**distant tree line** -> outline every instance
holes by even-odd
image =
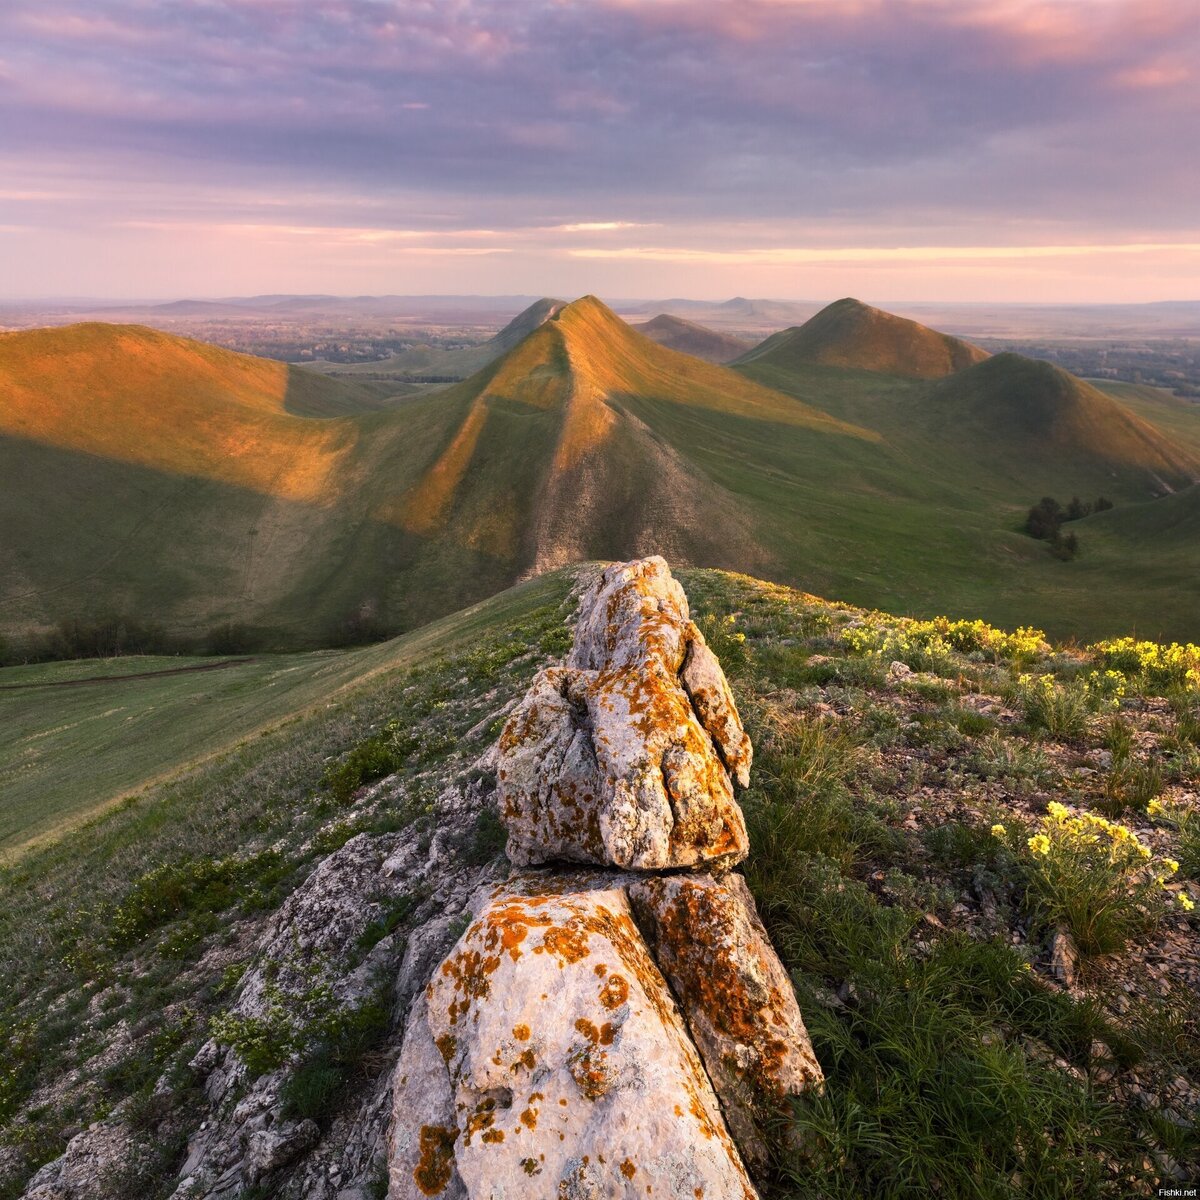
[[[1092,514],[1114,508],[1113,502],[1102,495],[1089,503],[1074,495],[1066,507],[1052,497],[1044,497],[1029,510],[1024,529],[1032,537],[1049,542],[1051,551],[1057,557],[1065,561],[1073,559],[1078,551],[1078,538],[1074,532],[1062,533],[1063,524],[1081,519]]]
[[[0,666],[31,663],[144,655],[210,655],[222,657],[251,654],[279,648],[287,641],[278,631],[236,622],[221,623],[204,633],[191,636],[169,633],[162,624],[126,614],[109,614],[93,619],[70,618],[60,621],[51,631],[28,631],[23,637],[8,639],[0,635]],[[325,629],[319,643],[323,648],[342,648],[382,641],[396,635],[397,631],[359,609]]]

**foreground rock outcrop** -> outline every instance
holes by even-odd
[[[689,616],[686,597],[660,557],[606,570],[598,586],[582,602],[574,647],[566,666],[541,672],[501,735],[498,769],[500,810],[508,831],[508,858],[518,866],[562,860],[643,870],[732,865],[747,856],[748,844],[743,816],[733,797],[733,779],[747,783],[752,752],[718,663]]]
[[[751,748],[720,665],[689,616],[686,598],[662,558],[610,567],[582,601],[574,645],[566,664],[539,674],[501,733],[497,763],[500,814],[508,832],[508,857],[518,866],[584,862],[605,869],[530,869],[474,896],[469,924],[414,1006],[396,1073],[390,1141],[390,1200],[516,1196],[533,1200],[601,1200],[608,1197],[754,1198],[748,1166],[761,1169],[769,1157],[769,1124],[786,1114],[787,1098],[823,1083],[793,992],[740,877],[725,873],[750,850],[733,785],[748,783]]]
[[[721,1100],[727,1121],[745,1159],[756,1169],[767,1165],[769,1124],[787,1115],[787,1099],[822,1081],[822,1073],[811,1047],[793,989],[761,923],[749,888],[741,877],[730,873],[719,880],[707,875],[656,876],[637,880],[629,889],[630,898],[656,960],[681,1005],[695,1044]]]
[[[744,1200],[754,1194],[687,1028],[634,922],[623,877],[529,874],[495,889],[432,981],[412,1024],[413,1055],[402,1055],[394,1128],[391,1196],[466,1195],[584,1197],[651,1194]]]

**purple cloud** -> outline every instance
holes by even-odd
[[[431,228],[549,226],[616,220],[713,226],[738,222],[743,242],[768,241],[789,221],[821,238],[823,228],[929,228],[931,243],[1005,232],[998,220],[1020,223],[1017,239],[1091,240],[1103,230],[1160,241],[1195,229],[1200,137],[1200,27],[1188,0],[745,0],[297,0],[18,0],[0,9],[0,167],[18,190],[44,190],[48,174],[96,191],[93,217],[114,215],[104,187],[146,182],[144,196],[126,186],[127,216],[149,220],[204,208],[206,190],[235,189],[292,199],[306,213],[286,220]],[[0,197],[0,223],[45,217],[54,206]],[[234,220],[259,212],[224,197],[208,206]]]

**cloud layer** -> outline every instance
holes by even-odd
[[[264,231],[257,262],[271,270],[270,239],[319,247],[315,259],[369,282],[355,256],[364,245],[383,249],[428,281],[447,257],[508,259],[508,270],[533,274],[625,259],[626,292],[657,289],[633,252],[651,246],[661,266],[728,254],[727,268],[788,249],[777,265],[796,267],[809,251],[907,247],[1119,246],[1142,242],[1177,247],[1191,270],[1200,233],[1194,198],[1200,188],[1200,26],[1191,0],[670,0],[106,0],[9,0],[0,15],[0,250],[15,242],[10,292],[94,290],[111,268],[105,254],[124,246],[129,267],[122,290],[171,291],[160,247],[177,244],[182,282],[196,287],[188,245],[246,264],[248,230]],[[74,259],[33,255],[56,244]],[[795,272],[784,292],[803,293]]]

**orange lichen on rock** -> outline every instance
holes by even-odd
[[[750,746],[720,667],[688,615],[687,598],[660,557],[607,568],[594,589],[582,598],[574,646],[566,665],[542,671],[507,722],[498,745],[499,810],[509,834],[508,855],[517,866],[560,859],[637,869],[731,865],[745,857],[748,847],[744,821],[733,794],[733,778],[744,784],[748,778]]]
[[[823,1083],[823,1075],[814,1054],[789,980],[758,918],[752,896],[740,876],[730,875],[718,880],[705,875],[660,877],[637,881],[629,891],[658,962],[681,1001],[688,1024],[742,1153],[755,1165],[763,1165],[768,1157],[767,1127],[788,1113],[788,1098]]]
[[[451,1180],[454,1143],[458,1136],[458,1129],[426,1125],[419,1130],[421,1160],[412,1175],[422,1194],[430,1197],[442,1194]]]
[[[486,900],[446,960],[452,969],[435,972],[425,1012],[437,1065],[449,1085],[459,1136],[453,1150],[454,1164],[468,1197],[506,1194],[557,1200],[560,1185],[582,1170],[578,1184],[603,1188],[605,1180],[629,1180],[615,1163],[637,1164],[638,1196],[647,1182],[666,1196],[701,1185],[712,1198],[739,1200],[753,1194],[735,1146],[724,1130],[719,1105],[665,983],[634,922],[626,892],[631,877],[599,874],[557,875],[535,872],[514,875]],[[524,931],[515,957],[505,950],[504,930],[518,924]],[[687,1105],[682,1118],[671,1114],[677,1099]],[[477,986],[482,972],[488,987]]]

